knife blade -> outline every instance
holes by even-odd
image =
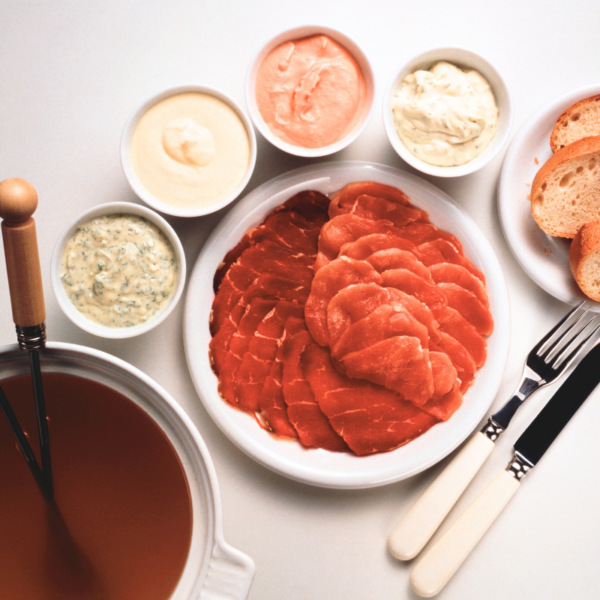
[[[410,579],[413,590],[421,596],[430,597],[439,593],[461,565],[518,489],[522,478],[536,465],[570,420],[600,382],[600,343],[586,355],[519,438],[514,446],[514,455],[506,469],[500,472],[490,484],[414,567]]]
[[[596,345],[583,359],[515,443],[515,452],[531,464],[535,466],[569,421],[600,382],[600,345]]]

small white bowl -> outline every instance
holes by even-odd
[[[246,186],[254,170],[257,154],[256,139],[251,122],[243,109],[230,97],[218,90],[210,87],[198,85],[182,85],[159,92],[143,102],[130,116],[125,124],[121,139],[120,151],[123,171],[130,185],[137,196],[154,209],[166,214],[182,217],[197,217],[215,212],[226,206],[239,196]],[[220,202],[206,207],[188,208],[178,207],[164,202],[149,192],[140,181],[133,166],[131,155],[131,143],[134,132],[141,118],[148,110],[161,101],[171,96],[190,92],[196,92],[210,95],[226,103],[240,118],[246,131],[250,147],[250,158],[247,171],[243,179],[231,194]]]
[[[307,25],[284,31],[271,39],[256,53],[251,62],[246,79],[246,102],[253,123],[263,136],[272,144],[278,148],[290,154],[305,157],[320,157],[332,154],[341,150],[354,141],[367,125],[374,111],[375,105],[375,84],[372,68],[366,56],[354,41],[340,32],[331,28],[313,25]],[[273,134],[260,113],[256,101],[255,84],[258,71],[264,60],[270,52],[283,43],[321,34],[326,35],[344,47],[354,58],[358,64],[365,80],[367,92],[366,104],[361,118],[352,131],[335,143],[319,148],[307,148],[288,143]]]
[[[84,212],[65,229],[56,243],[51,260],[51,279],[54,293],[61,308],[68,318],[82,329],[100,337],[118,339],[128,338],[143,334],[152,329],[165,320],[175,307],[181,296],[185,285],[186,263],[183,247],[177,235],[170,225],[160,216],[150,209],[136,204],[123,202],[116,202],[101,205]],[[78,227],[86,222],[98,217],[117,214],[133,215],[144,218],[155,225],[166,237],[172,246],[177,260],[178,270],[173,292],[167,305],[159,312],[146,322],[135,326],[115,328],[107,327],[90,320],[77,309],[68,297],[61,280],[61,265],[66,245],[76,231]]]
[[[400,67],[385,91],[383,102],[383,120],[386,133],[394,149],[403,160],[421,172],[440,177],[457,177],[475,172],[491,161],[505,145],[511,133],[513,118],[512,104],[508,88],[499,73],[489,62],[479,55],[461,48],[438,48],[419,54]],[[447,167],[434,166],[424,162],[410,152],[399,137],[394,124],[393,105],[395,94],[404,77],[419,70],[428,70],[438,61],[446,61],[462,69],[478,71],[489,83],[495,97],[499,112],[496,132],[488,147],[477,157],[462,165]]]

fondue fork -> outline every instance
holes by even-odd
[[[53,485],[48,428],[39,355],[39,350],[44,349],[46,340],[45,325],[46,316],[35,222],[32,216],[37,207],[38,199],[35,189],[29,182],[17,177],[0,182],[0,216],[3,220],[2,230],[13,317],[16,327],[18,342],[21,349],[28,352],[36,409],[41,458],[41,467],[51,498],[53,494]]]
[[[477,432],[445,468],[392,531],[388,539],[388,548],[391,554],[400,560],[410,560],[419,553],[435,532],[491,453],[497,439],[507,427],[517,410],[528,397],[538,389],[557,379],[581,353],[592,335],[600,328],[599,324],[589,331],[588,326],[598,317],[598,313],[581,325],[591,308],[583,302],[570,312],[534,346],[527,358],[519,385],[510,400],[498,411],[491,416],[481,431]]]

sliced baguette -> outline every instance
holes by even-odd
[[[565,110],[558,118],[550,138],[550,145],[553,152],[557,151],[569,144],[585,137],[596,136],[600,135],[600,95],[596,95],[579,101]]]
[[[539,227],[549,235],[569,238],[573,238],[584,224],[600,217],[600,135],[581,139],[559,150],[540,168],[533,181],[531,191],[531,207],[533,216]]]
[[[583,225],[574,238],[570,248],[569,257],[570,268],[575,279],[581,290],[590,298],[596,301],[600,301],[600,218]]]

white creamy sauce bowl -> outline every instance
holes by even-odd
[[[68,318],[82,329],[100,337],[118,339],[133,337],[143,334],[157,326],[166,319],[176,306],[181,296],[185,285],[186,263],[183,247],[176,233],[166,220],[153,211],[141,205],[124,202],[115,202],[100,205],[86,211],[80,215],[63,231],[55,245],[51,261],[51,281],[56,298],[62,310]],[[66,246],[81,225],[93,219],[109,215],[129,215],[143,218],[155,226],[163,233],[173,249],[177,266],[173,289],[166,304],[160,311],[145,322],[129,327],[110,327],[94,322],[79,311],[69,298],[63,284],[61,277],[61,267]]]
[[[129,184],[138,197],[151,207],[165,214],[182,217],[198,217],[218,211],[229,204],[241,194],[250,179],[255,166],[257,153],[256,140],[251,121],[239,104],[225,93],[211,87],[191,84],[166,89],[152,96],[140,104],[132,113],[125,124],[120,143],[121,164],[125,175]],[[176,201],[167,202],[147,190],[135,169],[132,157],[132,140],[137,127],[144,115],[157,104],[174,96],[195,93],[210,96],[226,105],[241,121],[248,141],[249,149],[249,158],[246,171],[235,188],[228,192],[226,196],[215,202],[201,200],[193,204],[187,203],[178,205]]]
[[[506,84],[497,70],[483,57],[471,51],[459,48],[438,48],[419,54],[405,63],[396,71],[384,93],[382,110],[384,127],[388,138],[396,153],[407,163],[421,172],[438,177],[457,177],[475,172],[490,162],[506,146],[512,129],[513,117],[512,101]],[[395,95],[404,77],[420,70],[428,70],[439,61],[445,61],[461,69],[478,71],[488,82],[494,95],[498,109],[498,120],[495,135],[483,152],[465,164],[454,166],[437,166],[429,164],[418,158],[408,150],[398,135],[394,120],[393,107]]]

